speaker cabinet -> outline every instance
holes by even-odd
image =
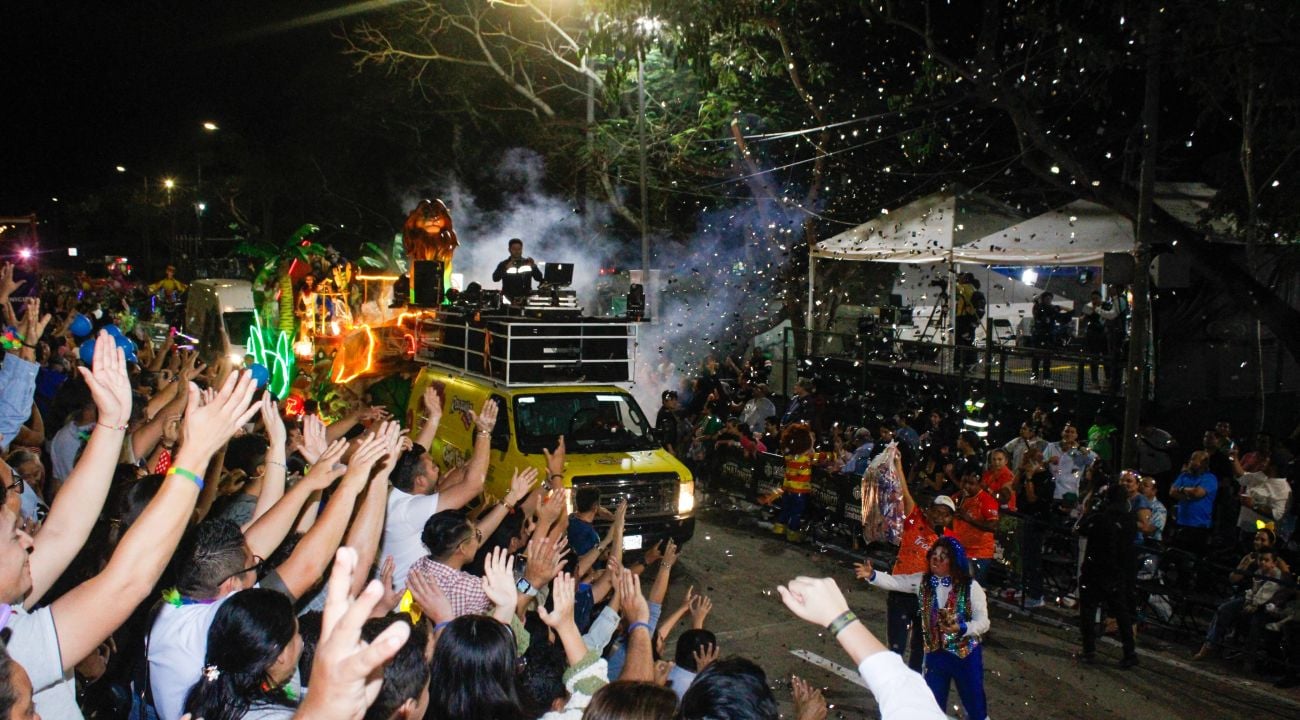
[[[444,270],[443,263],[431,260],[425,261],[417,260],[412,263],[411,274],[412,300],[411,305],[418,307],[435,307],[442,304],[444,295],[443,280]]]

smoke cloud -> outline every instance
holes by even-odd
[[[764,221],[776,227],[776,236],[794,238],[799,219],[762,217],[753,208],[701,209],[694,233],[683,241],[657,236],[651,240],[653,277],[646,296],[658,293],[659,317],[640,325],[634,396],[652,420],[664,389],[682,389],[708,354],[741,353],[752,336],[775,325],[782,303],[779,273],[790,245],[779,241],[776,247],[763,247]],[[575,265],[573,289],[589,315],[597,315],[600,284],[613,284],[613,291],[626,294],[627,282],[600,277],[601,264],[640,269],[639,244],[610,233],[610,208],[593,202],[586,222],[573,201],[548,194],[544,189],[545,167],[540,155],[525,149],[506,150],[493,173],[502,196],[498,208],[485,207],[457,176],[443,175],[428,184],[432,197],[440,197],[450,209],[460,244],[453,262],[453,273],[463,274],[465,284],[477,281],[486,288],[496,287],[490,274],[507,255],[507,241],[518,236],[524,241],[524,255],[541,263],[566,261]],[[411,210],[423,196],[408,192],[402,199],[402,208]]]

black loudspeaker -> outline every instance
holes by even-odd
[[[627,315],[629,319],[640,320],[644,318],[646,311],[646,299],[643,285],[635,283],[631,284],[627,298]]]
[[[436,261],[413,261],[411,271],[412,305],[418,307],[435,307],[441,305],[444,296],[443,279],[443,263]]]
[[[1131,253],[1105,253],[1103,261],[1103,282],[1107,285],[1119,285],[1124,286],[1131,285],[1134,279],[1135,259]]]

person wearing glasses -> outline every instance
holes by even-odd
[[[102,333],[95,347],[92,370],[82,372],[95,398],[102,426],[94,434],[53,505],[37,542],[18,526],[19,518],[6,508],[0,509],[0,603],[10,606],[8,652],[30,675],[37,712],[47,717],[82,717],[77,707],[73,668],[92,653],[123,623],[152,590],[192,516],[202,483],[178,473],[167,476],[144,512],[120,540],[103,570],[42,607],[41,603],[86,542],[106,498],[131,407],[131,389],[123,353]],[[196,390],[187,408],[186,439],[176,458],[177,467],[205,468],[212,455],[235,431],[256,387],[234,374],[209,403],[200,409]]]
[[[11,510],[28,522],[41,522],[48,513],[49,509],[44,499],[45,468],[39,456],[30,450],[20,449],[12,452],[9,456],[7,462],[0,462],[0,480],[12,498]],[[5,478],[6,473],[12,477]]]
[[[353,451],[346,466],[339,463],[347,444],[338,441],[318,457],[310,472],[246,529],[226,520],[209,520],[199,524],[177,551],[176,585],[164,592],[164,600],[150,630],[147,656],[155,709],[162,720],[180,720],[188,690],[202,677],[209,631],[226,601],[240,591],[254,586],[278,591],[292,599],[300,598],[317,584],[341,541],[358,504],[357,520],[347,538],[348,545],[362,550],[361,564],[370,566],[377,546],[379,521],[386,498],[388,472],[394,463],[401,440],[396,423],[385,423],[378,432],[364,437]],[[271,554],[290,532],[308,500],[343,476],[316,521],[284,562],[273,568],[264,567],[263,557]],[[371,481],[371,468],[386,454],[385,465]],[[263,421],[274,424],[280,418],[277,411],[263,414]],[[264,486],[263,493],[278,490],[279,483],[273,481]],[[283,467],[272,466],[270,470],[282,476]]]

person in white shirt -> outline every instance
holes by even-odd
[[[425,389],[422,399],[426,412],[426,421],[414,439],[412,447],[401,455],[392,474],[383,534],[382,555],[393,558],[395,565],[394,582],[396,587],[404,587],[411,567],[428,553],[420,538],[426,523],[436,512],[462,508],[481,493],[486,479],[492,434],[500,407],[489,398],[478,414],[470,413],[475,428],[474,447],[468,464],[442,475],[429,452],[443,413],[443,399],[435,387]]]
[[[319,457],[307,476],[298,482],[266,513],[245,530],[228,521],[211,520],[197,526],[178,553],[177,585],[164,592],[164,600],[149,633],[147,656],[155,709],[162,720],[180,720],[187,692],[200,678],[206,653],[208,632],[224,602],[237,592],[252,586],[275,590],[296,600],[316,585],[339,544],[358,504],[357,517],[346,543],[356,550],[366,568],[373,562],[389,473],[400,448],[400,427],[390,421],[362,439],[351,454],[347,466],[338,464],[348,444],[338,440]],[[264,558],[275,550],[292,529],[307,499],[342,476],[328,503],[287,559],[264,575]],[[386,458],[384,467],[372,479],[371,470],[382,456]],[[362,587],[368,578],[363,574],[353,581]]]
[[[777,414],[774,403],[769,399],[767,384],[758,384],[753,387],[752,397],[744,404],[739,416],[740,423],[748,425],[752,429],[761,428],[766,419]]]
[[[777,588],[782,601],[795,616],[828,630],[850,656],[877,703],[881,720],[946,720],[947,716],[940,708],[921,675],[909,669],[898,654],[890,652],[850,610],[842,593],[832,578],[819,579],[800,576]]]
[[[154,587],[191,517],[202,486],[202,478],[183,470],[206,467],[209,459],[257,409],[249,407],[255,386],[250,375],[232,374],[216,396],[200,408],[198,390],[190,385],[185,421],[185,441],[179,448],[174,465],[179,471],[165,476],[155,497],[122,537],[103,571],[67,592],[51,604],[34,610],[84,545],[107,495],[131,410],[131,388],[122,351],[102,332],[96,344],[91,370],[81,369],[98,410],[99,425],[51,508],[37,542],[17,527],[17,519],[9,509],[0,509],[0,601],[13,608],[7,652],[29,673],[37,712],[51,718],[81,718],[76,702],[73,669],[115,631]]]
[[[990,627],[986,595],[979,583],[970,577],[966,556],[961,544],[951,537],[940,537],[927,553],[929,572],[897,576],[873,570],[870,561],[864,564],[870,584],[892,591],[917,593],[920,600],[920,627],[925,647],[925,680],[939,706],[946,708],[950,683],[956,686],[968,719],[983,720],[987,717],[984,686],[981,637]]]
[[[1037,430],[1034,425],[1027,421],[1021,424],[1018,436],[1005,444],[1002,449],[1008,453],[1010,457],[1009,467],[1013,469],[1021,467],[1021,462],[1026,452],[1031,449],[1037,449],[1041,454],[1045,449],[1048,443],[1037,435]]]
[[[1097,455],[1087,448],[1079,445],[1077,428],[1071,423],[1066,423],[1062,430],[1061,441],[1047,444],[1043,457],[1055,481],[1054,499],[1071,506],[1078,505],[1080,481],[1088,467],[1097,460]]]

